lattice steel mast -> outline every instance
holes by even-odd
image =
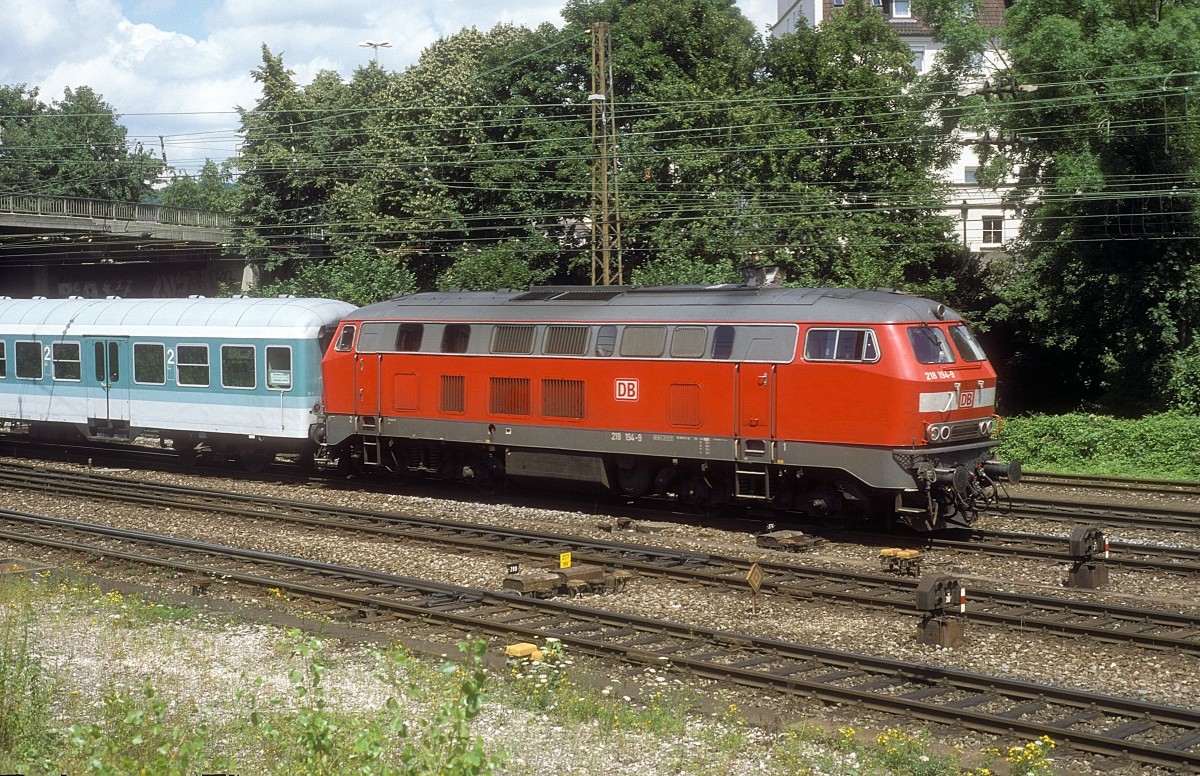
[[[623,275],[620,227],[619,194],[617,180],[618,167],[615,114],[612,97],[611,44],[608,23],[599,22],[592,25],[592,89],[589,99],[591,103],[591,129],[595,155],[592,162],[591,215],[592,285],[621,284]],[[612,270],[615,257],[615,278]]]

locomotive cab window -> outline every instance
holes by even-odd
[[[255,350],[253,346],[230,345],[222,345],[221,350],[221,381],[222,387],[240,389],[252,389],[256,386],[255,365]]]
[[[292,353],[290,347],[282,346],[267,346],[266,351],[266,377],[268,389],[285,391],[292,389]]]
[[[42,356],[42,344],[38,341],[19,341],[15,343],[16,367],[16,378],[23,379],[39,380],[43,377]]]
[[[955,358],[945,333],[942,329],[929,326],[918,326],[908,328],[908,335],[915,357],[920,364],[941,364],[954,363]]]
[[[80,347],[79,343],[52,343],[52,362],[54,379],[61,381],[80,381],[82,373],[81,368]]]
[[[210,383],[208,345],[179,345],[176,350],[177,358],[177,383],[181,386],[207,387]]]
[[[335,351],[342,352],[349,352],[352,348],[356,331],[355,325],[347,325],[342,328],[335,344]]]
[[[874,363],[879,360],[879,350],[874,330],[868,329],[843,329],[822,328],[810,330],[806,333],[804,355],[806,361],[833,361]]]
[[[968,327],[960,324],[950,327],[950,337],[961,359],[968,362],[978,362],[986,360],[986,356],[982,348]]]
[[[165,371],[164,348],[163,344],[141,343],[136,343],[133,348],[134,364],[134,382],[138,384],[159,385],[165,384]]]

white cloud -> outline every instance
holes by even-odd
[[[366,39],[391,41],[392,47],[378,51],[380,65],[398,70],[416,61],[422,51],[438,39],[472,25],[484,31],[501,22],[534,27],[546,21],[562,26],[560,11],[565,0],[340,0],[157,0],[128,0],[129,14],[117,0],[0,0],[0,52],[0,84],[39,86],[44,102],[60,99],[65,88],[92,87],[121,115],[132,138],[157,147],[159,134],[166,138],[169,162],[193,170],[207,157],[221,159],[235,151],[236,106],[251,107],[260,94],[249,73],[261,64],[261,47],[264,43],[294,71],[297,83],[307,84],[318,71],[328,68],[346,75],[370,60],[375,53],[358,45]],[[760,33],[773,18],[775,0],[738,0]],[[156,24],[131,22],[130,17],[154,19]]]

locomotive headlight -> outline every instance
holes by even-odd
[[[989,436],[992,434],[994,427],[994,421],[990,418],[979,421],[979,432],[981,436]]]
[[[949,425],[933,424],[927,427],[926,437],[929,442],[936,442],[949,439],[950,435],[950,429]]]

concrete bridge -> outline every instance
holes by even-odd
[[[221,288],[242,289],[256,280],[254,269],[223,253],[229,242],[233,218],[223,213],[193,209],[89,199],[0,193],[0,294],[16,297],[39,295],[57,297],[72,295],[177,296],[189,293],[214,294]]]

